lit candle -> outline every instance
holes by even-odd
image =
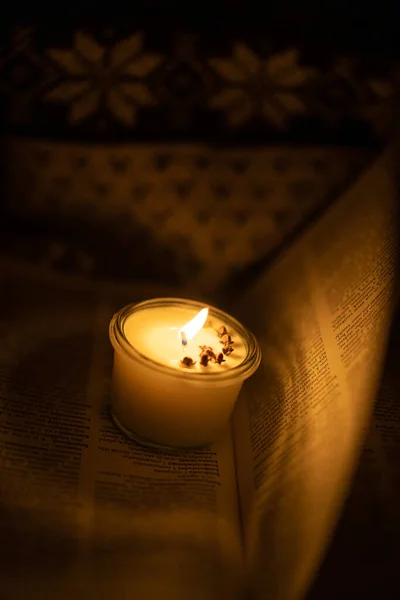
[[[253,335],[231,316],[215,308],[205,307],[194,301],[166,298],[147,301],[125,307],[114,316],[110,324],[110,339],[115,350],[112,386],[112,412],[115,422],[126,434],[140,442],[163,447],[200,447],[215,442],[228,423],[243,382],[258,368],[261,358],[260,349]]]

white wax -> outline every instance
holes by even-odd
[[[134,349],[154,363],[138,360],[117,347],[114,357],[113,384],[113,411],[120,422],[129,430],[141,437],[163,445],[187,447],[201,446],[215,441],[227,425],[245,376],[228,377],[223,380],[216,380],[213,374],[229,371],[243,362],[246,358],[247,348],[237,331],[227,329],[234,342],[234,350],[222,364],[210,363],[206,367],[200,364],[199,355],[201,351],[199,345],[211,346],[216,354],[221,351],[223,346],[217,333],[218,328],[226,323],[220,322],[210,315],[209,320],[212,326],[205,326],[188,342],[185,352],[179,337],[179,330],[199,312],[199,308],[172,306],[145,308],[132,313],[126,318],[123,328],[126,339]],[[197,362],[194,366],[189,368],[182,365],[181,360],[185,354]],[[167,368],[153,368],[155,363]],[[177,372],[183,376],[176,377]]]
[[[208,321],[212,324],[212,328],[206,325],[196,334],[192,340],[188,340],[187,347],[182,346],[179,336],[179,330],[195,316],[199,311],[192,308],[171,306],[152,308],[135,312],[128,317],[124,326],[124,332],[127,339],[137,351],[159,364],[181,370],[188,371],[182,364],[181,360],[185,355],[190,357],[197,363],[189,371],[206,372],[230,369],[242,363],[246,356],[246,350],[238,333],[233,330],[228,331],[234,342],[233,346],[234,350],[221,365],[209,362],[207,367],[200,365],[199,356],[201,351],[199,345],[211,346],[216,354],[222,351],[223,346],[217,332],[218,328],[225,324],[210,317]]]

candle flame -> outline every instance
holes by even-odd
[[[208,315],[208,308],[203,308],[194,318],[183,326],[179,331],[179,337],[183,344],[185,340],[191,340],[200,330],[204,325],[207,319]]]

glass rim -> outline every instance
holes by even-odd
[[[261,350],[253,333],[232,316],[213,306],[195,300],[167,297],[169,298],[158,298],[147,300],[137,303],[131,303],[125,306],[115,313],[110,322],[109,329],[109,335],[111,343],[115,351],[121,352],[130,358],[149,368],[177,379],[183,379],[188,382],[200,382],[204,384],[231,383],[236,380],[245,380],[255,372],[261,361]],[[242,338],[246,348],[246,357],[242,362],[232,368],[223,371],[195,372],[188,370],[179,370],[171,366],[160,363],[140,352],[129,342],[125,334],[124,327],[127,318],[134,312],[151,308],[157,308],[163,306],[181,306],[201,309],[205,307],[209,307],[209,316],[217,317],[225,324],[235,329]]]

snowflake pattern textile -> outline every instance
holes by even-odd
[[[358,172],[393,129],[399,104],[399,69],[392,61],[371,62],[368,54],[345,53],[339,49],[316,52],[302,38],[277,41],[277,36],[224,29],[204,34],[185,29],[161,32],[133,21],[93,27],[67,21],[63,24],[16,26],[0,39],[0,127],[4,136],[9,188],[8,207],[16,219],[55,224],[37,239],[17,238],[16,254],[66,270],[80,271],[93,278],[140,279],[189,285],[193,290],[214,291],[230,276],[263,257],[269,256]],[[5,227],[3,246],[12,244]]]
[[[369,144],[390,133],[394,123],[399,87],[398,68],[390,63],[377,65],[364,56],[348,56],[338,53],[312,53],[302,44],[273,45],[254,36],[250,39],[223,33],[218,36],[194,34],[183,31],[157,38],[153,31],[136,29],[93,31],[79,27],[60,31],[55,27],[49,32],[37,27],[15,27],[8,39],[0,40],[0,95],[3,127],[10,133],[87,141],[137,141],[194,140],[234,144],[263,143],[302,143],[354,145],[354,139],[363,144]]]
[[[50,48],[47,53],[60,69],[61,77],[58,83],[44,97],[44,101],[64,103],[68,105],[68,120],[71,125],[77,124],[91,116],[100,114],[102,110],[108,110],[112,117],[129,127],[135,124],[137,113],[141,106],[151,105],[156,102],[144,80],[161,62],[162,58],[154,54],[146,54],[142,53],[143,35],[138,33],[114,45],[108,52],[90,36],[82,32],[77,32],[74,39],[73,48],[68,50]]]
[[[255,53],[242,43],[237,43],[234,48],[232,59],[211,59],[210,64],[220,76],[226,87],[210,101],[211,107],[224,110],[226,114],[228,123],[233,127],[239,126],[253,117],[260,117],[279,128],[286,128],[290,117],[306,112],[306,106],[301,97],[301,88],[315,75],[312,68],[299,67],[298,62],[298,51],[291,49],[272,56],[267,60],[261,60]]]

